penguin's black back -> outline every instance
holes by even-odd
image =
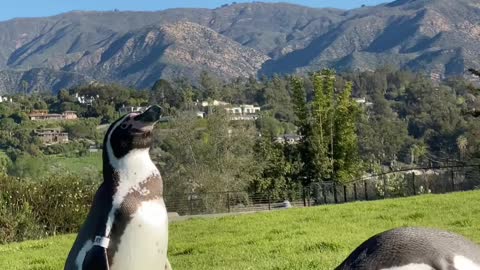
[[[452,233],[435,229],[406,227],[390,230],[374,236],[363,243],[356,249],[351,254],[336,270],[375,270],[412,265],[410,264],[427,265],[436,270],[461,270],[454,267],[454,260],[460,256],[476,264],[480,267],[480,247],[469,240],[459,235]]]

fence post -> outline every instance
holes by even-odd
[[[305,189],[307,188],[302,185],[302,196],[304,207],[308,206],[307,205],[306,196],[306,192]]]
[[[343,186],[344,198],[344,199],[345,204],[348,200],[347,199],[347,189],[346,185]]]
[[[365,200],[368,201],[368,193],[367,182],[365,179],[364,184],[364,186]]]
[[[311,194],[312,194],[311,190],[311,186],[309,186],[307,190],[307,195],[306,193],[307,201],[307,206],[310,207],[311,205]]]
[[[269,190],[268,195],[268,210],[271,210],[271,193]]]
[[[413,196],[416,196],[417,195],[416,191],[415,178],[415,174],[416,173],[412,172],[412,182],[413,192]]]
[[[388,186],[386,178],[386,175],[385,174],[383,175],[382,176],[384,187],[384,195],[383,197],[384,199],[388,197]]]
[[[193,195],[194,194],[190,193],[189,198],[189,205],[190,215],[193,215]]]
[[[229,214],[231,210],[230,207],[230,196],[228,191],[226,195],[227,195],[227,208]]]
[[[357,201],[358,200],[357,193],[357,188],[356,183],[353,183],[354,195],[354,201]]]
[[[333,191],[335,204],[338,204],[338,199],[337,195],[336,184],[334,180],[333,182]]]
[[[455,184],[454,175],[454,171],[452,167],[451,172],[451,178],[452,192],[456,191],[455,190]]]
[[[326,183],[322,182],[322,194],[324,202],[324,204],[327,204],[327,199],[325,191],[325,184]]]

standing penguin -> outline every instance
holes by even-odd
[[[168,218],[163,196],[163,186],[160,173],[150,158],[149,151],[152,141],[152,131],[155,123],[160,119],[162,109],[158,106],[152,106],[142,113],[130,113],[120,118],[110,126],[105,136],[103,147],[103,182],[97,191],[91,208],[86,220],[82,227],[70,252],[65,265],[65,270],[131,270],[135,269],[144,270],[156,270],[171,269],[167,257],[168,235]]]

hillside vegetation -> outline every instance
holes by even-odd
[[[357,246],[372,235],[388,229],[400,226],[426,226],[444,229],[459,233],[480,244],[480,191],[442,195],[429,195],[411,198],[297,209],[209,219],[196,219],[172,223],[170,227],[170,243],[169,256],[175,270],[230,269],[256,269],[269,270],[278,269],[331,269],[337,265]],[[70,247],[74,239],[74,235],[66,235],[39,241],[31,241],[0,246],[0,269],[9,270],[20,269],[24,270],[33,269],[40,270],[61,269]]]
[[[162,104],[170,121],[157,125],[150,156],[162,173],[165,187],[164,194],[170,209],[180,213],[215,213],[226,211],[228,206],[252,204],[260,200],[267,201],[300,200],[302,195],[316,197],[318,184],[333,182],[342,185],[359,179],[363,176],[416,167],[470,166],[452,174],[457,179],[456,190],[479,187],[478,167],[480,154],[478,135],[480,128],[479,121],[466,112],[476,112],[479,99],[474,86],[460,79],[437,85],[428,78],[408,72],[383,69],[373,72],[356,72],[337,75],[329,70],[302,77],[278,77],[262,80],[240,80],[226,85],[204,72],[200,86],[192,85],[185,81],[159,80],[150,91],[137,91],[113,85],[92,85],[60,91],[56,96],[45,94],[11,96],[12,101],[0,103],[0,243],[38,239],[56,234],[75,232],[89,208],[93,194],[101,179],[101,152],[96,149],[101,149],[106,126],[119,117],[122,106],[146,106],[150,104]],[[393,188],[386,194],[398,196],[432,190],[440,182],[431,180],[425,184],[416,183],[417,192],[409,192],[411,178],[392,176],[382,182]],[[77,112],[79,119],[70,121],[40,121],[29,119],[29,112],[44,109],[57,114],[71,109]],[[35,131],[46,127],[65,131],[69,136],[69,143],[49,145],[42,142]],[[244,104],[259,109],[255,114],[246,113],[250,120],[234,120],[231,110]],[[205,106],[196,101],[221,100],[229,103],[225,107]],[[383,197],[380,185],[370,185],[373,197]],[[236,196],[204,196],[200,194],[220,193],[235,191]],[[297,142],[281,143],[287,135],[297,137]],[[191,192],[200,195],[195,201],[189,199]],[[77,97],[88,99],[91,103],[83,103]],[[244,194],[257,195],[252,200]],[[204,118],[196,117],[199,110]]]

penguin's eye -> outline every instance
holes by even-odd
[[[120,125],[120,128],[125,129],[129,126],[127,123],[124,123]]]

